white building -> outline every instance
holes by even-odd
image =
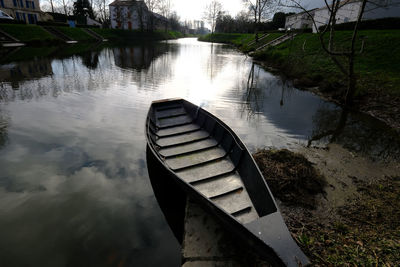
[[[286,29],[311,29],[313,24],[310,15],[313,16],[316,9],[314,9],[307,12],[303,12],[296,14],[291,15],[286,17],[285,26]]]
[[[325,6],[318,9],[314,9],[307,12],[303,12],[286,17],[285,28],[297,29],[312,28],[314,33],[316,33],[319,27],[325,25],[329,22],[330,14],[329,8]],[[392,17],[400,17],[400,0],[369,0],[367,3],[362,20],[378,19]],[[336,24],[356,21],[360,11],[362,2],[361,0],[346,0],[341,2],[341,5],[336,14]],[[312,22],[310,15],[314,17],[315,25]]]
[[[347,1],[343,1],[336,14],[336,24],[339,24],[343,23],[356,21],[360,11],[361,5],[361,1],[357,0],[349,0]],[[313,32],[316,33],[318,27],[328,24],[330,16],[330,12],[327,6],[315,10],[314,17],[315,25],[313,25]]]
[[[134,0],[116,0],[109,5],[109,7],[111,26],[113,29],[117,29],[138,30],[138,29],[145,30],[150,29],[151,25],[155,29],[163,29],[166,24],[166,18],[158,14],[151,12],[148,8],[144,1]]]

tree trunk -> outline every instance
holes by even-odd
[[[66,7],[65,0],[63,0],[63,4],[64,14],[67,15],[67,11]]]
[[[347,106],[352,104],[356,89],[356,83],[357,83],[354,71],[354,56],[350,56],[349,58],[348,77],[347,76],[348,80],[347,90],[345,98],[345,105]]]

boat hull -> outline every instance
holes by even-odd
[[[184,100],[166,100],[153,102],[148,115],[146,126],[147,150],[152,162],[157,164],[162,172],[190,197],[215,216],[237,239],[246,244],[255,251],[273,266],[285,265],[290,266],[308,265],[308,260],[291,237],[272,195],[261,173],[248,150],[238,136],[223,122],[208,112]],[[199,143],[210,138],[215,141],[215,146],[199,147]],[[223,160],[231,162],[234,168],[226,172],[221,172],[221,166],[231,166],[224,163]],[[226,190],[225,187],[231,187],[231,181],[239,188]],[[211,170],[218,174],[205,176],[203,175]],[[235,180],[236,176],[240,177],[240,184]],[[220,158],[215,156],[215,150],[220,154]],[[214,149],[219,147],[223,152]],[[214,184],[208,185],[211,180]],[[221,189],[227,191],[221,193]],[[204,160],[199,162],[199,158]]]

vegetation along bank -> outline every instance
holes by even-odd
[[[258,42],[254,42],[254,34],[215,34],[202,37],[198,40],[231,44],[236,46],[242,51],[251,55],[267,67],[277,69],[284,75],[293,80],[295,86],[301,88],[308,89],[340,104],[344,104],[344,93],[347,81],[330,57],[322,48],[318,35],[310,33],[299,33],[286,41],[275,46],[267,45],[271,40],[284,35],[286,33],[271,32]],[[380,119],[400,131],[400,63],[400,55],[399,51],[400,43],[400,29],[393,30],[360,30],[356,42],[357,54],[355,58],[355,71],[358,79],[353,107]],[[352,35],[352,31],[336,31],[336,46],[342,49],[347,44]],[[263,49],[258,49],[265,45]],[[342,57],[341,61],[346,61]]]
[[[338,145],[330,144],[327,149],[302,147],[295,153],[285,150],[260,150],[253,155],[278,202],[286,223],[294,238],[311,261],[313,266],[396,266],[400,260],[400,213],[397,208],[400,203],[400,182],[399,171],[400,165],[396,162],[381,162],[373,161],[356,153],[352,153]]]
[[[4,24],[0,24],[0,30],[11,36],[19,41],[29,45],[37,45],[58,44],[65,43],[65,40],[61,39],[44,28],[38,25]],[[179,38],[184,36],[182,33],[173,31],[160,31],[146,32],[115,29],[90,28],[94,33],[111,42],[123,43],[135,41],[153,41]],[[50,26],[58,32],[60,32],[69,39],[80,42],[99,42],[99,38],[89,33],[83,28],[74,28],[62,26]]]

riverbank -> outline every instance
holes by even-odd
[[[65,43],[65,41],[58,38],[50,33],[40,26],[36,25],[5,24],[0,24],[0,30],[26,44],[32,46],[56,45]],[[125,43],[143,41],[153,41],[173,39],[184,37],[183,33],[172,31],[163,31],[145,32],[114,29],[91,28],[92,31],[110,42],[117,43]],[[72,40],[87,43],[92,43],[99,42],[99,39],[91,35],[82,28],[74,28],[59,26],[51,26]]]
[[[295,154],[286,150],[276,151],[258,151],[254,156],[268,183],[279,205],[288,227],[295,239],[312,262],[312,266],[342,265],[373,266],[395,266],[400,260],[398,252],[400,248],[400,214],[397,208],[400,203],[400,164],[396,162],[376,162],[349,151],[338,145],[330,145],[325,149],[300,147]],[[296,188],[300,185],[301,192],[294,190],[296,195],[287,197],[285,193],[273,191],[279,188],[285,192],[285,188],[282,184],[289,188]],[[325,177],[323,191],[319,190],[321,183],[321,176]],[[312,177],[318,178],[313,182]],[[318,190],[308,190],[315,189],[318,184]]]
[[[354,104],[354,108],[369,114],[383,121],[400,131],[400,64],[400,53],[396,52],[400,44],[400,30],[364,30],[359,32],[360,38],[357,43],[358,50],[361,51],[361,38],[365,41],[363,50],[355,62],[355,69],[359,77]],[[321,48],[317,35],[309,33],[304,33],[296,36],[292,39],[274,47],[269,47],[251,54],[254,58],[267,68],[272,68],[293,81],[296,87],[309,90],[337,103],[344,104],[344,91],[346,87],[346,81],[332,61]],[[254,35],[244,34],[216,34],[203,37],[198,40],[233,44],[246,54],[256,48],[250,44],[254,39]],[[337,31],[336,36],[339,44],[345,42],[351,35],[351,31]],[[277,36],[279,33],[272,33],[268,38]]]

